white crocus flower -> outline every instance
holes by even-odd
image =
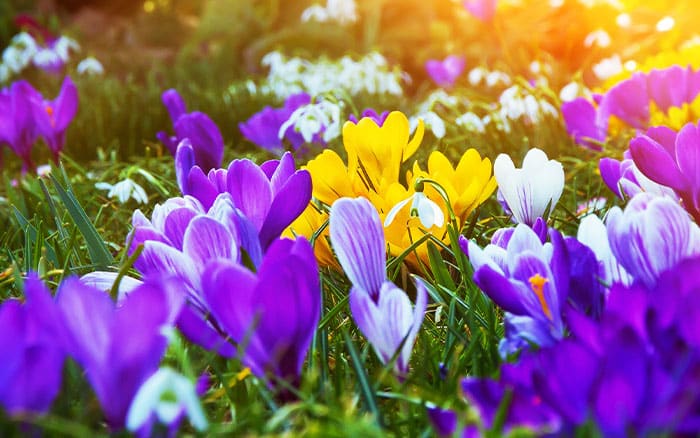
[[[564,185],[564,171],[561,163],[555,160],[549,160],[546,154],[540,149],[534,148],[529,150],[524,159],[522,168],[516,168],[510,156],[503,154],[499,154],[494,163],[494,174],[502,196],[512,213],[515,220],[519,223],[523,223],[532,226],[538,217],[543,217],[548,207],[551,212],[557,203],[562,193]]]
[[[104,67],[96,58],[89,56],[80,62],[77,67],[77,72],[81,75],[85,74],[92,75],[102,75],[104,72]]]
[[[415,193],[406,199],[396,204],[387,214],[383,225],[387,227],[391,225],[399,211],[407,205],[409,201],[412,201],[410,209],[411,216],[417,216],[424,228],[428,229],[434,226],[441,227],[444,223],[444,214],[438,205],[427,197],[424,193],[419,191]]]
[[[619,263],[613,254],[609,242],[607,228],[603,221],[595,215],[588,215],[581,220],[577,234],[577,240],[591,249],[602,266],[604,271],[604,282],[608,285],[621,282],[627,285],[631,284],[633,279]]]
[[[138,184],[130,178],[127,178],[113,185],[105,182],[100,182],[95,184],[95,188],[102,190],[109,190],[107,195],[110,199],[116,197],[122,205],[125,203],[132,197],[136,202],[144,204],[148,203],[148,197],[144,189]]]
[[[127,429],[133,432],[141,428],[154,413],[159,422],[166,425],[173,423],[183,412],[187,414],[193,427],[201,433],[208,428],[208,423],[196,392],[195,384],[189,379],[170,368],[165,367],[160,369],[142,384],[135,396],[130,406],[126,423]]]

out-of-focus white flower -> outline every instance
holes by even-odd
[[[503,154],[499,154],[494,163],[494,175],[498,184],[500,193],[517,222],[532,226],[538,217],[544,217],[547,209],[552,212],[562,193],[564,185],[564,171],[561,163],[555,160],[549,160],[544,151],[534,148],[529,150],[523,161],[522,168],[516,168],[510,156]]]
[[[334,21],[342,25],[357,22],[356,4],[354,0],[327,0],[326,6],[314,5],[303,11],[301,18],[302,22],[314,21],[323,22]]]
[[[410,125],[410,132],[413,133],[418,125],[420,120],[422,119],[426,127],[431,130],[433,134],[436,138],[440,139],[444,137],[446,133],[446,129],[445,122],[434,111],[429,111],[415,116],[411,117],[409,121]]]
[[[631,24],[631,16],[627,13],[620,13],[616,18],[616,23],[619,27],[624,28],[628,28]]]
[[[323,141],[328,142],[336,138],[340,135],[340,119],[341,107],[337,104],[325,100],[317,103],[313,103],[299,107],[290,115],[289,119],[282,124],[278,134],[281,138],[290,126],[293,126],[295,131],[300,133],[306,142],[311,142],[316,134],[322,135]]]
[[[434,226],[441,227],[444,223],[444,214],[438,205],[427,197],[423,192],[418,191],[406,199],[396,204],[387,214],[384,223],[384,227],[389,227],[394,220],[399,211],[407,205],[409,201],[412,201],[410,208],[410,212],[411,216],[417,216],[424,227],[428,229]]]
[[[518,85],[505,89],[499,98],[499,102],[501,106],[499,113],[502,119],[506,119],[517,120],[523,118],[528,122],[534,124],[538,123],[544,116],[553,116],[558,117],[558,111],[552,104],[545,100],[537,98]]]
[[[78,74],[99,75],[104,74],[104,67],[95,57],[89,56],[83,60],[78,64],[77,69]]]
[[[580,95],[582,91],[582,87],[579,83],[575,82],[570,82],[561,89],[559,95],[560,99],[564,102],[568,102],[574,100]]]
[[[472,112],[468,112],[456,118],[455,122],[458,126],[462,126],[466,128],[471,131],[475,131],[481,133],[485,133],[485,124],[483,120],[479,116]]]
[[[129,409],[126,423],[127,429],[133,432],[144,426],[151,416],[155,415],[161,424],[170,425],[182,414],[186,413],[193,427],[201,433],[208,428],[208,423],[197,394],[194,382],[168,367],[161,368],[143,383],[134,397]]]
[[[603,59],[598,63],[593,66],[593,71],[597,78],[601,80],[605,80],[623,71],[623,66],[619,55],[616,54],[611,57]]]
[[[12,73],[8,67],[4,64],[0,64],[0,84],[7,82],[8,82],[12,74]]]
[[[609,47],[611,43],[611,39],[609,34],[605,30],[601,29],[597,29],[586,36],[584,40],[584,45],[587,47],[591,47],[595,45],[599,47],[604,48]]]
[[[356,61],[349,56],[345,56],[338,60],[332,61],[322,58],[314,62],[300,58],[286,58],[278,52],[272,52],[263,57],[262,64],[270,69],[265,84],[274,95],[282,99],[296,93],[305,92],[313,96],[319,96],[325,93],[343,90],[352,96],[362,93],[376,95],[386,94],[399,95],[403,93],[401,84],[402,72],[397,69],[390,69],[385,59],[379,53],[371,53]]]
[[[148,203],[148,197],[144,189],[138,184],[130,178],[127,178],[113,185],[106,182],[99,182],[95,184],[95,188],[102,190],[109,190],[107,195],[110,199],[116,197],[121,204],[125,203],[132,197],[136,202],[144,204]]]
[[[33,37],[29,34],[25,32],[21,32],[13,37],[10,42],[10,45],[3,51],[2,58],[3,63],[12,73],[19,73],[30,63],[37,52],[38,46]]]
[[[39,165],[36,170],[38,176],[43,177],[49,175],[51,172],[51,165],[49,164],[45,164],[43,165]]]
[[[671,30],[672,30],[675,25],[675,19],[670,16],[666,16],[657,22],[656,26],[656,30],[659,32],[667,32]]]

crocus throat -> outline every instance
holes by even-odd
[[[533,291],[537,296],[544,313],[551,321],[553,318],[551,311],[545,299],[543,292],[544,284],[549,281],[547,278],[543,277],[538,273],[534,274],[536,275],[531,276],[528,280]]]
[[[45,110],[49,117],[51,126],[54,127],[55,127],[54,113],[54,110],[52,106],[48,105],[45,108]]]

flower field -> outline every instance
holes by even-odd
[[[696,3],[628,0],[180,0],[7,0],[0,9],[0,436],[435,436],[688,437],[700,435],[700,38]]]

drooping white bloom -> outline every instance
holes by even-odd
[[[148,203],[148,197],[144,189],[138,184],[130,178],[125,178],[125,179],[113,185],[106,182],[100,182],[95,184],[95,188],[102,190],[109,190],[107,195],[110,199],[116,197],[120,203],[124,204],[132,197],[136,202],[144,204]]]
[[[189,379],[168,367],[161,368],[143,383],[134,397],[128,412],[126,425],[128,430],[135,431],[141,428],[154,413],[161,424],[170,425],[184,412],[189,418],[190,422],[195,429],[203,433],[208,427],[208,423],[198,397],[194,383]]]
[[[564,102],[568,102],[574,100],[580,95],[582,91],[582,87],[579,83],[575,82],[570,82],[561,89],[559,95],[560,99]]]
[[[326,6],[314,5],[304,10],[301,16],[301,21],[306,22],[310,21],[325,22],[333,21],[343,25],[353,23],[357,21],[356,5],[354,0],[327,0]]]
[[[12,37],[10,44],[3,52],[2,59],[3,64],[13,73],[18,73],[24,69],[32,60],[38,49],[38,45],[32,36],[24,31]]]
[[[593,71],[597,78],[601,80],[605,80],[623,71],[623,67],[621,59],[619,55],[616,54],[611,57],[603,59],[598,63],[593,66]]]
[[[102,75],[104,72],[104,67],[95,57],[89,56],[83,60],[78,64],[77,69],[78,74],[98,75]]]
[[[393,222],[399,211],[407,205],[412,200],[410,208],[411,216],[417,216],[424,228],[428,229],[434,226],[441,227],[444,223],[444,213],[436,203],[428,198],[423,192],[416,192],[406,199],[396,204],[386,215],[384,223],[384,227],[389,227]]]
[[[562,193],[564,185],[564,171],[561,163],[555,160],[549,160],[544,151],[534,148],[529,150],[524,159],[522,168],[516,168],[510,156],[503,154],[499,154],[494,163],[494,175],[497,181],[501,195],[518,223],[523,223],[532,226],[538,217],[544,217],[547,207],[552,212]]]
[[[410,132],[413,133],[418,125],[420,120],[423,120],[425,127],[431,130],[434,136],[438,139],[440,139],[444,137],[446,133],[446,128],[445,123],[440,116],[433,111],[428,111],[411,117],[409,121],[410,127]]]
[[[597,46],[603,48],[609,47],[611,43],[611,39],[609,34],[603,29],[597,29],[586,36],[584,40],[584,45],[587,47]]]
[[[278,133],[280,139],[291,125],[295,131],[300,133],[306,142],[311,142],[314,136],[318,134],[322,136],[324,142],[328,142],[336,138],[340,135],[340,117],[341,109],[340,105],[329,101],[324,100],[319,102],[306,105],[297,108],[281,126]]]
[[[472,131],[480,133],[485,133],[485,122],[476,114],[472,112],[468,112],[455,119],[455,123],[459,126],[462,126]]]

